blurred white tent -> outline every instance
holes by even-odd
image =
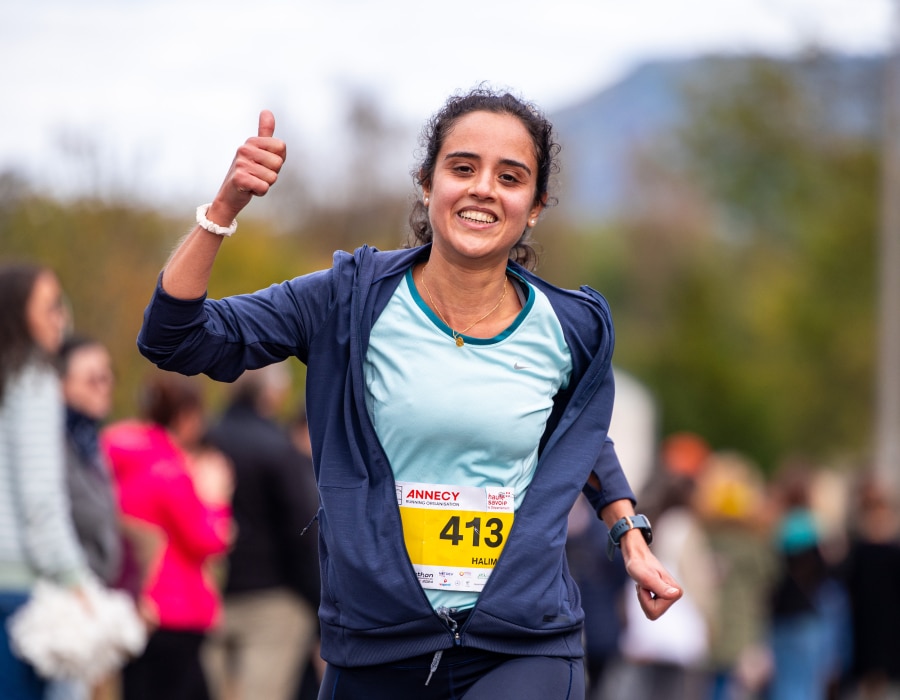
[[[657,407],[653,396],[647,388],[631,375],[619,369],[614,369],[616,396],[609,433],[615,444],[618,456],[631,486],[635,493],[640,493],[654,469],[657,449]]]

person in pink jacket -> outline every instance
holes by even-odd
[[[229,464],[222,454],[199,444],[203,429],[203,406],[199,388],[184,377],[160,374],[153,377],[144,387],[139,420],[127,420],[112,425],[103,431],[101,441],[115,475],[125,530],[129,535],[132,568],[139,572],[127,586],[136,594],[143,614],[153,628],[145,653],[123,669],[123,700],[163,699],[172,700],[205,700],[209,696],[200,661],[200,649],[207,632],[217,623],[222,605],[211,572],[217,556],[226,551],[232,536],[230,501],[232,482]]]

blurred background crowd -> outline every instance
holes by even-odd
[[[637,697],[671,699],[751,700],[896,698],[900,692],[900,609],[892,593],[900,583],[900,517],[891,491],[869,470],[840,474],[804,460],[788,458],[769,477],[745,454],[727,449],[712,449],[700,435],[679,432],[662,439],[655,468],[638,500],[654,524],[654,551],[682,582],[686,595],[666,616],[649,623],[620,585],[625,572],[614,573],[616,565],[591,556],[604,539],[606,531],[575,510],[570,525],[570,564],[580,580],[585,601],[587,655],[593,700]]]
[[[0,497],[0,695],[7,699],[87,700],[91,698],[314,698],[321,665],[317,653],[318,558],[315,519],[318,506],[304,413],[295,409],[289,427],[276,418],[291,397],[289,375],[282,365],[247,373],[229,387],[228,399],[217,414],[210,413],[199,381],[159,371],[149,372],[142,383],[131,416],[109,421],[115,380],[114,360],[105,344],[73,333],[59,280],[51,268],[23,262],[0,265]],[[87,590],[92,584],[127,592],[147,632],[146,645],[104,677],[91,677],[66,663],[44,665],[28,655],[8,624],[30,603],[37,586],[49,581],[72,593],[90,613],[97,612]],[[72,630],[69,618],[52,619],[49,634],[87,642],[93,629]]]

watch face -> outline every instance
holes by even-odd
[[[645,525],[641,528],[645,539],[648,545],[652,543],[652,530],[650,522],[648,517],[642,515]]]

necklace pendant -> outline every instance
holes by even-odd
[[[464,343],[464,338],[460,335],[455,335],[455,342],[458,348],[459,347],[463,347]]]

